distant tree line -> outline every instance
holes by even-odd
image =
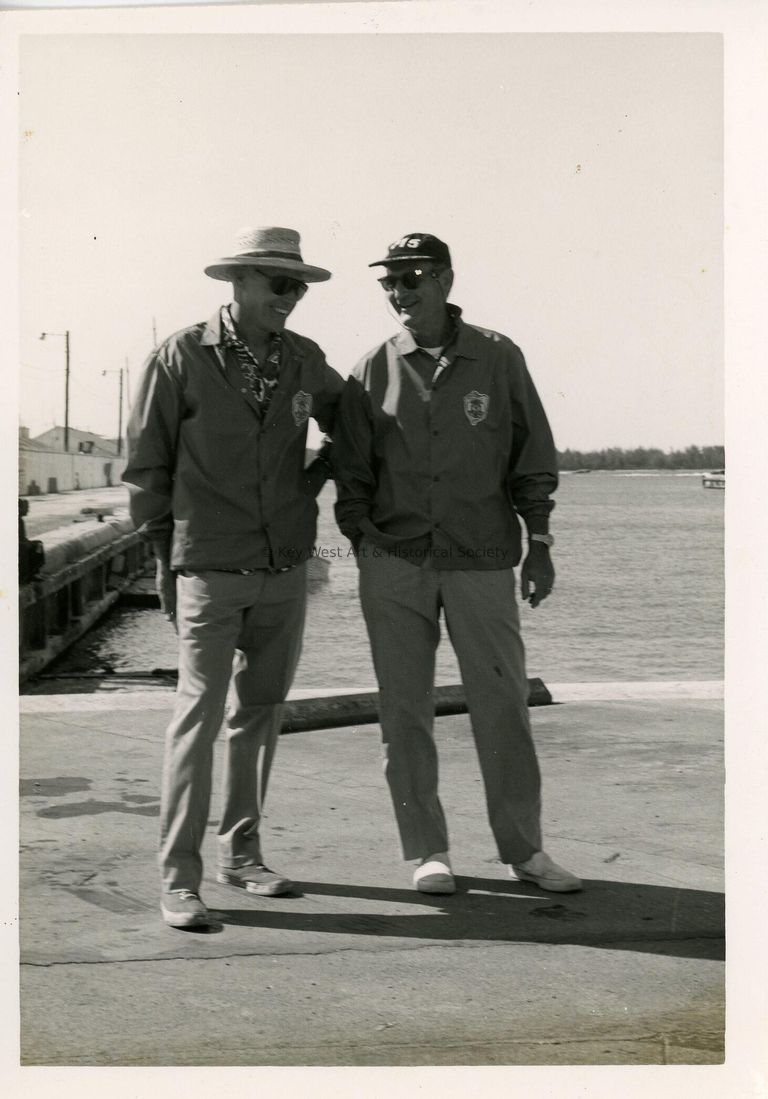
[[[683,450],[672,450],[666,453],[656,448],[636,448],[630,449],[614,448],[585,452],[569,449],[558,452],[561,470],[588,469],[592,470],[679,469],[704,470],[725,468],[725,451],[723,446],[690,446]]]

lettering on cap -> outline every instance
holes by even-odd
[[[422,246],[422,238],[413,236],[409,237],[406,236],[401,238],[397,241],[389,245],[389,251],[406,248],[416,249]]]

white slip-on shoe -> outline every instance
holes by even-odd
[[[455,881],[450,866],[448,852],[441,852],[429,856],[423,859],[415,871],[413,877],[414,885],[418,891],[431,894],[453,894],[455,890]]]
[[[582,889],[582,881],[575,875],[557,864],[543,851],[538,851],[526,861],[518,864],[512,864],[509,869],[511,875],[519,880],[531,882],[548,891],[559,892],[575,892]]]

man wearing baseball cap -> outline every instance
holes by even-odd
[[[553,589],[549,523],[557,481],[556,453],[547,419],[519,348],[506,336],[465,323],[458,307],[447,303],[453,280],[449,247],[430,233],[410,233],[390,245],[386,255],[369,266],[385,268],[379,282],[403,330],[363,357],[346,383],[338,414],[334,448],[338,524],[357,552],[361,597],[379,688],[386,772],[405,859],[415,861],[414,886],[424,893],[452,893],[455,888],[446,823],[438,792],[438,761],[433,735],[435,654],[439,641],[441,608],[459,663],[484,783],[489,818],[499,855],[514,877],[554,892],[578,891],[582,883],[542,850],[540,775],[528,717],[526,677],[513,571],[522,553],[520,518],[526,524],[528,548],[521,575],[521,596],[535,608]]]
[[[265,866],[258,829],[285,701],[300,654],[306,594],[306,563],[314,546],[317,511],[315,498],[330,470],[324,456],[304,470],[309,417],[330,433],[342,384],[316,343],[285,328],[288,318],[310,285],[330,279],[330,271],[304,263],[296,230],[270,227],[242,230],[230,254],[204,268],[209,277],[232,283],[232,300],[207,321],[175,333],[149,355],[128,428],[129,459],[124,478],[130,487],[132,517],[141,534],[152,542],[157,562],[157,585],[163,610],[176,627],[179,643],[179,677],[173,718],[167,730],[162,782],[160,852],[162,916],[171,927],[190,928],[214,922],[200,895],[203,844],[210,801],[213,745],[223,723],[228,693],[217,882],[269,897],[292,891],[291,880]]]

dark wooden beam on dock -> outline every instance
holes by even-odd
[[[378,692],[370,691],[290,700],[287,704],[281,733],[290,733],[306,731],[313,729],[336,728],[351,725],[375,724],[379,722],[378,707]],[[434,692],[436,717],[468,713],[463,684],[437,686]],[[528,679],[528,706],[552,705],[552,696],[540,678]]]

